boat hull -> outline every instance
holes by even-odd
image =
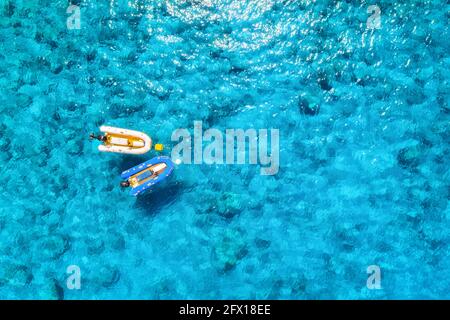
[[[144,192],[150,190],[154,186],[159,183],[165,180],[170,176],[174,169],[174,165],[170,158],[165,156],[159,156],[145,162],[121,173],[121,178],[129,181],[132,187],[130,195],[136,196]],[[159,165],[164,163],[165,167],[158,175],[154,176],[148,174],[149,170],[154,167]]]
[[[101,126],[99,130],[106,134],[107,140],[104,144],[98,146],[98,150],[102,152],[108,152],[128,154],[144,154],[151,150],[152,145],[152,141],[150,137],[142,132],[126,129],[118,128],[107,126]]]

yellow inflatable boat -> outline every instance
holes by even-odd
[[[147,152],[151,149],[152,145],[152,141],[150,137],[142,132],[126,129],[118,128],[107,126],[101,126],[100,129],[104,134],[104,135],[95,136],[94,134],[89,135],[91,139],[96,139],[104,143],[98,146],[98,150],[102,152],[111,152],[129,154],[143,154]]]

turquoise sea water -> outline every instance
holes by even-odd
[[[447,1],[403,1],[203,0],[131,1],[71,0],[81,8],[80,30],[69,30],[66,25],[68,1],[26,0],[0,1],[0,179],[0,298],[99,299],[111,298],[178,299],[188,298],[331,299],[450,298],[449,228],[450,224],[449,38]],[[120,172],[155,156],[155,151],[142,157],[100,153],[86,137],[103,124],[145,131],[170,151],[172,130],[192,127],[195,120],[203,121],[204,128],[280,129],[280,171],[274,176],[260,176],[258,165],[178,165],[170,181],[135,199],[119,188]],[[70,264],[81,267],[81,290],[68,290],[66,269]],[[369,290],[366,286],[368,265],[381,267],[381,290]],[[380,6],[381,29],[367,29],[368,5]]]

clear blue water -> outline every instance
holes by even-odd
[[[450,298],[449,228],[450,224],[449,38],[447,1],[376,1],[381,10],[381,29],[366,30],[368,1],[211,0],[127,1],[72,0],[81,7],[81,30],[66,29],[68,1],[26,0],[3,0],[0,5],[0,179],[0,298],[28,298],[100,299],[109,298],[180,299],[184,298],[333,299]],[[169,182],[136,199],[119,188],[120,172],[156,155],[134,156],[99,153],[86,137],[104,124],[146,131],[156,141],[171,147],[170,135],[175,128],[193,128],[193,120],[202,120],[207,128],[278,128],[280,132],[280,172],[273,176],[261,176],[256,165],[179,165]],[[366,286],[368,265],[381,266],[381,290],[369,290]],[[69,290],[65,284],[69,264],[81,268],[81,290]]]

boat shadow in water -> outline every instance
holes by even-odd
[[[144,193],[137,196],[135,201],[134,208],[143,212],[144,214],[152,216],[156,214],[164,207],[170,204],[176,200],[179,194],[181,194],[183,188],[183,183],[179,181],[176,181],[176,170],[167,179],[155,185],[152,189],[147,191]],[[155,157],[159,155],[152,156],[144,155],[123,155],[118,162],[114,161],[115,168],[120,171],[119,175],[124,171],[130,169]],[[128,193],[130,189],[128,188],[123,191]]]
[[[119,174],[123,173],[122,172],[132,168],[151,159],[153,157],[149,157],[144,155],[125,155],[121,158],[120,158],[119,162],[114,161],[114,165],[115,167],[120,169],[120,170]]]
[[[163,181],[157,184],[150,190],[138,196],[134,205],[135,208],[143,212],[147,215],[152,216],[156,215],[158,212],[166,206],[172,204],[178,197],[181,193],[184,185],[180,182],[175,180],[175,172],[167,179],[170,181]]]

